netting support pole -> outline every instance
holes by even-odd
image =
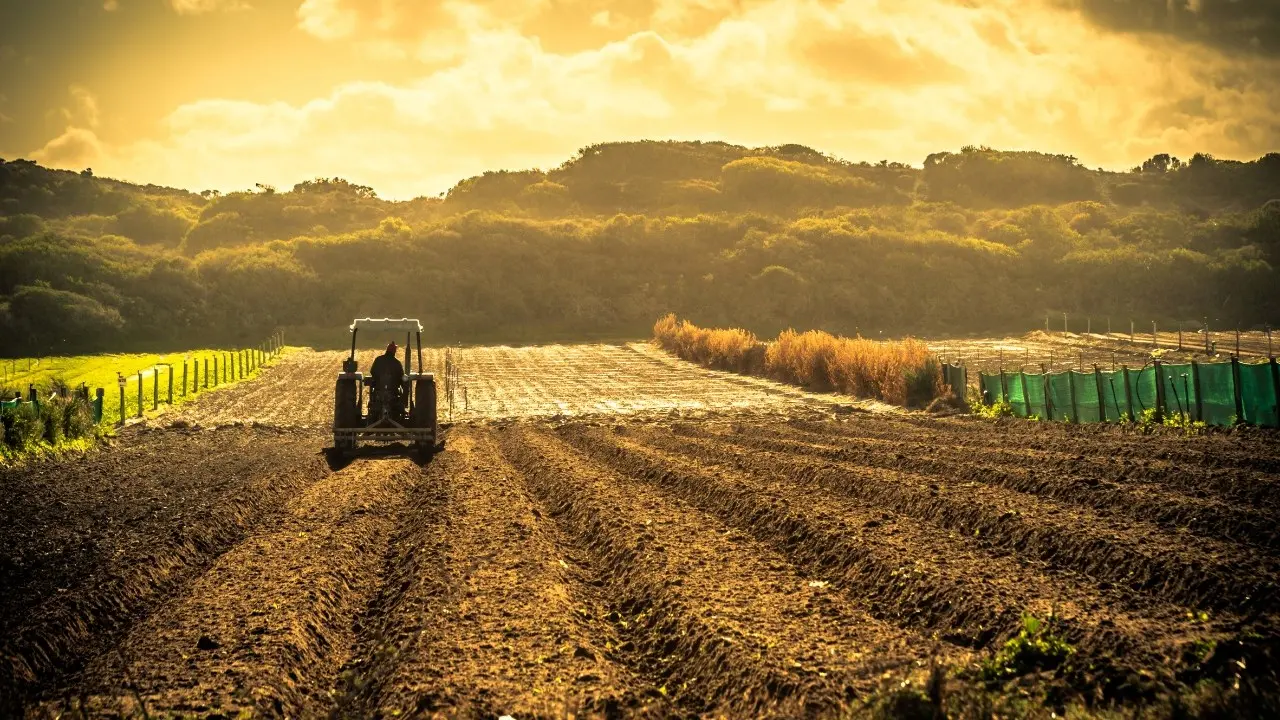
[[[1026,382],[1026,373],[1020,370],[1019,375],[1020,384],[1022,392],[1023,402],[1025,403],[1027,416],[1031,416],[1031,402],[1030,400]]]
[[[1079,422],[1078,410],[1074,386],[1074,372],[1068,368],[1067,375],[1068,387],[1071,403],[1070,405],[1072,421],[1078,424]]]
[[[1236,424],[1242,423],[1244,419],[1243,412],[1243,399],[1241,385],[1240,365],[1238,356],[1232,358],[1231,366],[1232,372],[1232,377],[1233,395],[1235,410],[1235,420]]]
[[[1183,349],[1183,332],[1182,323],[1180,322],[1178,326],[1178,344],[1177,349],[1180,353]]]
[[[1099,422],[1106,422],[1107,418],[1107,414],[1105,411],[1105,395],[1103,387],[1102,375],[1100,370],[1096,364],[1093,366],[1094,376],[1097,393],[1099,400]]]
[[[1135,422],[1135,415],[1133,411],[1130,372],[1127,366],[1122,366],[1124,383],[1124,389],[1126,397],[1126,404],[1127,416],[1130,423]]]
[[[1156,387],[1155,422],[1162,422],[1165,409],[1165,380],[1163,374],[1162,363],[1158,360],[1153,362],[1155,373]]]
[[[1041,367],[1042,371],[1042,389],[1046,411],[1046,420],[1053,421],[1053,411],[1051,403],[1050,382],[1048,371],[1042,363]]]
[[[1280,420],[1280,364],[1278,364],[1276,358],[1272,357],[1269,362],[1273,389],[1273,402],[1277,410],[1277,420]]]
[[[1191,366],[1192,388],[1195,395],[1195,401],[1194,405],[1195,411],[1195,420],[1204,422],[1204,413],[1202,393],[1201,375],[1199,365],[1194,359],[1190,364]]]

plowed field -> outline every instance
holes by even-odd
[[[641,346],[470,349],[463,357],[467,404],[456,408],[445,450],[428,459],[377,452],[342,461],[324,453],[337,354],[294,353],[255,381],[201,399],[154,427],[128,427],[111,448],[74,460],[0,472],[0,716],[62,717],[842,717],[875,711],[891,717],[930,717],[934,703],[974,716],[1113,709],[1125,717],[1175,714],[1274,717],[1280,595],[1280,447],[1275,434],[1143,435],[1116,428],[856,412],[839,399],[698,369]],[[1047,619],[1069,652],[1061,663],[991,657],[1025,627],[1024,612]]]

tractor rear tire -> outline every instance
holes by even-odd
[[[335,393],[334,430],[358,428],[360,420],[360,410],[358,404],[356,380],[343,378],[337,380]],[[339,450],[354,450],[356,442],[350,437],[340,439],[335,431],[335,448]]]
[[[415,443],[420,451],[433,452],[438,439],[437,402],[437,391],[434,379],[420,379],[415,382],[414,392],[413,427],[417,429],[431,429],[431,441],[419,440]]]

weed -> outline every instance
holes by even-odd
[[[1005,401],[1001,400],[996,402],[991,405],[973,405],[974,413],[981,417],[993,419],[1014,416],[1012,405]]]
[[[1045,620],[1023,613],[1023,626],[1016,637],[1012,638],[992,657],[982,663],[982,677],[989,682],[997,682],[1038,670],[1052,669],[1061,665],[1075,650],[1068,642],[1056,633],[1057,616],[1050,614]]]
[[[1205,433],[1207,427],[1205,423],[1201,421],[1192,421],[1189,415],[1179,413],[1167,415],[1164,419],[1163,426],[1183,430],[1187,436],[1201,435]]]

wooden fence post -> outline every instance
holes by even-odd
[[[183,398],[187,395],[188,379],[188,362],[186,358],[184,358],[183,367],[183,376],[181,394]]]
[[[171,405],[173,404],[174,369],[171,363],[168,367],[169,372],[168,381],[168,394],[167,403]]]
[[[1238,356],[1232,358],[1232,373],[1233,395],[1234,399],[1236,424],[1243,424],[1243,398],[1241,389],[1240,370],[1240,365]]]
[[[137,416],[142,418],[143,414],[143,376],[140,370],[137,376],[138,396],[138,407]]]
[[[124,377],[118,373],[119,397],[119,408],[120,424],[123,425],[126,417],[126,408],[125,391],[126,381]]]
[[[1074,372],[1068,368],[1067,373],[1068,386],[1070,398],[1070,405],[1072,421],[1079,424],[1078,409],[1074,389]]]
[[[1165,409],[1165,400],[1164,379],[1162,371],[1162,363],[1158,360],[1153,362],[1156,380],[1156,394],[1155,417],[1156,422],[1162,422]]]
[[[1100,370],[1096,364],[1094,366],[1095,383],[1099,401],[1099,422],[1106,422],[1107,418],[1105,408],[1105,395],[1103,389],[1102,375]]]
[[[1126,406],[1128,419],[1130,423],[1135,422],[1135,415],[1133,411],[1130,372],[1127,365],[1122,365],[1124,383],[1124,387],[1126,398]]]
[[[1195,394],[1195,421],[1204,422],[1203,398],[1202,396],[1201,377],[1199,363],[1193,360],[1191,363],[1192,389]]]
[[[159,385],[158,381],[159,375],[159,366],[153,366],[153,410],[158,409],[158,397]]]
[[[1026,412],[1027,416],[1031,416],[1031,405],[1026,383],[1026,372],[1020,369],[1019,376],[1023,399],[1026,406]]]
[[[203,360],[203,373],[204,377],[203,384],[203,388],[208,389],[209,387],[209,358],[205,357]]]

